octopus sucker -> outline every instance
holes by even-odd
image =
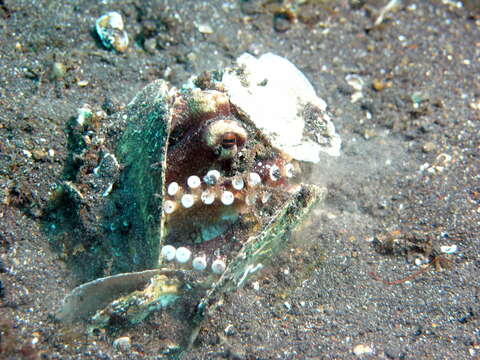
[[[115,156],[120,165],[116,183],[107,197],[102,195],[106,189],[99,189],[98,202],[109,215],[105,222],[129,225],[121,232],[111,232],[104,235],[105,249],[111,250],[108,269],[113,269],[111,275],[82,285],[67,296],[58,317],[66,322],[82,319],[90,319],[89,330],[113,326],[113,322],[135,325],[154,311],[163,311],[163,316],[183,325],[184,330],[171,333],[177,343],[191,344],[205,314],[205,309],[229,291],[239,288],[287,245],[291,234],[301,224],[312,208],[325,197],[325,189],[305,183],[302,171],[320,162],[320,155],[339,156],[341,142],[335,130],[324,101],[317,96],[312,86],[299,70],[287,60],[272,54],[257,58],[244,53],[233,68],[193,78],[178,90],[161,79],[149,85],[138,94],[129,106],[116,116],[127,125],[116,146]],[[193,317],[171,309],[186,309],[194,313]],[[305,119],[307,105],[316,109]]]

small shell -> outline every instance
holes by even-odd
[[[109,12],[96,20],[96,31],[103,45],[108,49],[112,48],[119,52],[125,52],[128,46],[129,42],[128,36],[124,29],[124,25],[122,17],[118,12]]]

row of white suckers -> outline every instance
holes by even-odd
[[[175,260],[178,264],[187,264],[192,257],[192,252],[188,248],[184,247],[175,248],[174,246],[170,245],[164,245],[161,250],[161,255],[166,261],[170,262]],[[205,254],[192,258],[192,266],[194,270],[199,271],[204,271],[207,267],[207,258]],[[226,269],[226,265],[225,261],[221,258],[217,258],[211,262],[211,270],[214,274],[219,275],[223,273]]]
[[[233,205],[235,198],[234,192],[226,190],[222,190],[220,194],[218,190],[212,188],[201,191],[201,180],[197,175],[193,175],[187,178],[187,185],[191,193],[185,193],[181,187],[177,182],[171,182],[167,187],[167,194],[172,197],[180,198],[180,203],[183,208],[191,208],[199,198],[202,203],[206,205],[210,205],[214,203],[216,197],[219,195],[221,203],[226,206]],[[204,183],[208,185],[213,186],[219,182],[221,175],[218,170],[210,170],[203,178]],[[260,175],[254,172],[250,172],[247,178],[247,184],[249,188],[254,188],[262,182]],[[242,176],[236,176],[231,179],[231,184],[234,190],[239,191],[245,187],[245,182]],[[177,209],[177,202],[173,200],[166,200],[163,205],[163,209],[166,214],[171,214]],[[275,165],[269,166],[269,176],[272,181],[277,181],[280,177],[280,169]],[[290,179],[293,175],[293,164],[286,164],[283,170],[284,175]],[[255,202],[257,194],[253,193],[246,196],[245,201],[249,206]],[[262,203],[266,203],[270,197],[270,193],[263,193],[261,199]]]

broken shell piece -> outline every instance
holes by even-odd
[[[242,111],[256,127],[262,130],[262,134],[271,141],[273,146],[287,154],[293,159],[318,163],[321,159],[320,152],[335,156],[340,155],[341,141],[327,112],[327,103],[317,96],[313,87],[303,73],[294,65],[286,59],[274,54],[268,53],[256,58],[249,54],[243,54],[236,61],[241,71],[232,70],[223,72],[221,83],[229,95],[230,102]],[[259,82],[265,85],[258,86]]]
[[[445,253],[446,254],[451,254],[455,253],[458,249],[457,245],[454,244],[449,246],[445,245],[440,247],[441,252]]]
[[[124,29],[124,23],[121,15],[117,12],[109,12],[96,20],[96,31],[103,45],[108,49],[112,48],[119,52],[123,52],[127,49],[129,42],[128,36]]]
[[[206,269],[207,265],[207,260],[205,255],[200,255],[202,256],[195,257],[192,262],[192,266],[194,269],[195,270],[199,271],[203,271]]]
[[[225,270],[226,269],[226,265],[224,261],[221,259],[218,259],[214,260],[211,266],[211,269],[213,273],[218,275],[222,274]]]
[[[162,247],[161,252],[161,256],[167,260],[167,261],[171,261],[175,259],[176,255],[176,248],[171,245],[166,245]]]
[[[191,252],[188,248],[184,247],[180,247],[176,250],[176,254],[175,257],[176,261],[182,264],[187,262],[189,261],[191,256]]]

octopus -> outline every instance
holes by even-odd
[[[297,188],[293,181],[297,167],[287,155],[268,147],[263,144],[253,125],[241,119],[238,110],[230,103],[226,94],[216,90],[198,90],[177,99],[173,108],[172,133],[169,139],[166,166],[166,192],[163,200],[163,211],[165,218],[164,246],[161,250],[161,257],[163,262],[175,261],[181,263],[191,262],[192,268],[198,271],[206,271],[208,266],[213,273],[220,274],[225,270],[229,257],[235,256],[242,246],[250,227],[268,214],[288,197]],[[198,110],[188,117],[181,110],[189,105]],[[199,111],[206,103],[209,109]]]
[[[323,100],[317,97],[313,88],[300,71],[287,60],[272,54],[267,54],[258,59],[246,54],[238,58],[236,67],[219,72],[207,73],[193,78],[179,90],[162,80],[152,83],[139,93],[121,116],[127,120],[127,127],[119,142],[114,156],[122,166],[122,174],[109,197],[125,204],[132,229],[126,245],[134,258],[144,254],[151,257],[153,266],[100,278],[77,287],[65,299],[57,316],[66,323],[88,319],[91,329],[116,326],[120,324],[136,325],[153,312],[161,311],[183,329],[180,351],[190,347],[201,323],[212,307],[226,292],[239,288],[254,274],[273,261],[280,250],[288,244],[289,235],[301,224],[310,211],[325,195],[325,189],[303,182],[304,174],[312,164],[320,161],[320,153],[339,155],[340,143]]]

